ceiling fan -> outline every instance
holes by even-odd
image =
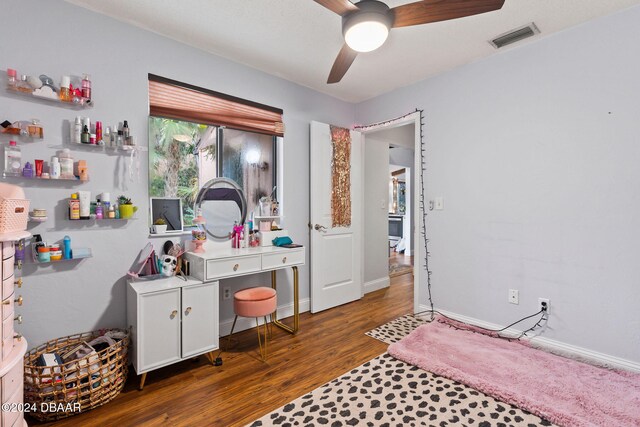
[[[352,64],[359,52],[370,52],[380,47],[385,42],[390,29],[448,20],[484,13],[501,9],[506,0],[423,0],[391,8],[381,1],[375,0],[362,0],[355,4],[348,0],[313,0],[342,17],[342,28],[345,42],[334,63],[327,80],[328,84],[339,82]]]

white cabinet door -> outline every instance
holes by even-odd
[[[139,345],[137,350],[140,363],[138,374],[181,360],[180,290],[179,288],[139,295],[139,318],[138,337]]]
[[[219,320],[218,307],[218,281],[194,286],[182,287],[182,357],[185,358],[198,355],[218,348],[218,339],[219,331],[218,324]]]

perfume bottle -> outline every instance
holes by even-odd
[[[8,87],[8,89],[13,90],[17,90],[17,73],[15,69],[7,69]]]
[[[22,75],[20,80],[17,84],[16,89],[21,92],[28,93],[32,93],[33,89],[29,84],[27,80],[29,76],[23,75]]]
[[[61,77],[61,79],[59,95],[59,99],[64,102],[70,102],[72,101],[72,97],[70,91],[70,77],[67,75]]]
[[[81,84],[82,86],[82,97],[86,99],[86,101],[90,101],[91,99],[91,86],[90,75],[88,74],[84,74],[83,77]]]
[[[38,138],[42,139],[43,137],[43,127],[39,124],[38,119],[32,119],[32,123],[27,126],[27,131],[29,136],[33,138]]]
[[[126,138],[130,136],[130,131],[127,120],[124,120],[123,127],[122,126],[123,138],[127,139]]]
[[[102,127],[102,122],[98,121],[96,121],[95,126],[96,142],[99,143],[101,142],[103,138]]]

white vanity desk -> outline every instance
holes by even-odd
[[[272,288],[277,289],[276,270],[291,267],[293,274],[294,315],[292,327],[277,320],[277,311],[273,316],[273,324],[294,335],[299,328],[299,285],[297,267],[305,263],[305,247],[289,249],[271,246],[241,249],[228,248],[230,241],[222,245],[210,245],[203,254],[188,252],[183,255],[190,263],[190,276],[185,281],[177,277],[147,281],[128,281],[127,292],[127,310],[128,326],[131,330],[133,346],[132,360],[135,371],[141,376],[139,390],[143,389],[148,372],[204,353],[214,365],[213,351],[219,349],[219,280],[270,271]]]
[[[293,272],[293,301],[294,307],[293,326],[286,325],[277,319],[277,310],[272,317],[275,325],[290,333],[295,334],[299,327],[299,293],[298,266],[305,264],[305,247],[286,248],[270,246],[237,249],[229,248],[228,243],[223,247],[215,246],[207,248],[205,253],[188,252],[183,255],[190,263],[190,276],[206,283],[222,279],[270,271],[272,288],[277,290],[276,269],[291,268]]]

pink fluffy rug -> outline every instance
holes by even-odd
[[[471,331],[455,329],[439,319],[431,323],[420,326],[405,338],[389,347],[388,352],[394,357],[436,374],[465,384],[562,426],[640,426],[640,374],[602,368],[554,355],[519,342],[511,342]]]

